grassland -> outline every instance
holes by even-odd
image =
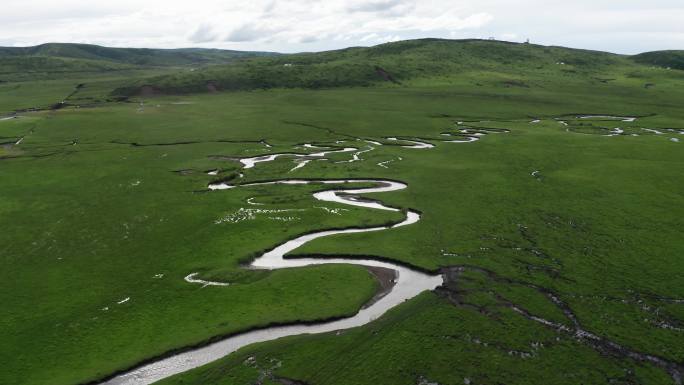
[[[136,95],[151,87],[156,93],[167,94],[206,92],[207,84],[219,90],[244,90],[282,88],[302,88],[359,87],[423,83],[428,82],[443,84],[465,81],[480,88],[485,83],[494,83],[500,88],[542,88],[554,85],[558,82],[567,83],[597,84],[629,79],[638,82],[651,71],[666,67],[649,63],[652,67],[636,64],[646,58],[639,56],[632,57],[600,52],[524,44],[475,40],[455,41],[436,39],[425,39],[385,44],[369,48],[353,48],[328,52],[266,57],[230,65],[215,66],[191,73],[178,73],[142,79],[117,89],[115,93],[121,95]],[[669,58],[673,55],[663,52],[650,55],[663,54]]]
[[[0,321],[1,384],[79,384],[98,379],[156,356],[226,335],[269,324],[319,320],[352,314],[373,295],[378,283],[362,267],[326,266],[269,272],[245,271],[239,265],[258,253],[303,233],[328,228],[375,225],[398,220],[399,214],[344,207],[343,215],[331,215],[310,197],[316,186],[265,186],[206,193],[208,182],[244,173],[244,182],[285,178],[384,178],[405,181],[409,189],[376,197],[390,205],[422,211],[421,222],[398,230],[324,238],[295,251],[297,255],[350,255],[383,257],[446,274],[447,285],[399,306],[373,324],[337,334],[292,337],[246,348],[225,359],[167,380],[166,384],[238,384],[265,383],[346,384],[604,384],[673,384],[669,371],[528,318],[530,314],[575,329],[568,308],[582,328],[633,352],[652,355],[681,366],[684,361],[684,295],[681,228],[684,163],[680,130],[684,130],[684,72],[635,63],[631,58],[610,54],[499,43],[427,41],[321,54],[257,59],[243,64],[191,72],[137,68],[124,77],[115,72],[67,79],[9,82],[0,104],[4,112],[59,102],[80,83],[86,84],[65,108],[29,113],[0,123],[0,155],[1,295],[6,315]],[[287,157],[243,171],[233,158],[309,149],[293,148],[303,143],[369,145],[356,139],[380,140],[389,136],[423,139],[437,145],[428,151],[378,145],[355,163],[335,163],[351,157],[342,153],[291,172],[293,161]],[[297,220],[284,223],[264,215],[231,223],[250,197],[272,210],[295,208]],[[492,134],[470,144],[442,143],[443,134],[467,127],[507,128],[511,133]],[[112,102],[115,94],[149,83],[168,94],[142,98],[130,92],[128,102]],[[229,287],[200,287],[182,281],[192,271],[207,279],[233,282]],[[634,122],[575,118],[577,114],[641,117]],[[249,86],[232,87],[233,71],[256,74]],[[232,92],[203,93],[208,78]],[[375,67],[382,67],[397,83],[381,77]],[[617,126],[625,133],[605,137]],[[299,76],[280,76],[293,68]]]

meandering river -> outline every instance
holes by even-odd
[[[408,210],[403,221],[392,226],[365,228],[353,228],[342,230],[326,230],[304,235],[288,241],[255,259],[248,268],[257,269],[283,269],[325,264],[349,264],[390,269],[396,272],[395,284],[388,293],[360,311],[354,316],[333,321],[307,325],[278,326],[255,330],[235,335],[199,348],[194,349],[155,361],[115,377],[103,383],[109,385],[140,385],[153,383],[160,380],[218,360],[243,347],[254,343],[274,340],[286,336],[323,333],[352,328],[364,325],[378,318],[392,308],[425,291],[434,289],[443,283],[441,275],[431,275],[389,262],[370,259],[318,258],[285,259],[286,254],[315,239],[333,235],[381,231],[389,231],[396,228],[413,224],[421,220],[418,212]],[[397,208],[386,206],[382,202],[358,198],[358,194],[390,192],[405,189],[408,185],[395,181],[375,179],[353,180],[290,180],[263,182],[234,186],[222,183],[208,186],[212,190],[221,190],[271,184],[304,184],[315,183],[337,185],[343,184],[372,183],[374,187],[351,189],[334,188],[314,193],[315,198],[322,201],[332,202],[378,210],[400,211]]]

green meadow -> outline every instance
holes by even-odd
[[[25,61],[47,56],[74,70],[66,75],[38,66],[33,79],[0,49],[0,68],[10,73],[0,85],[0,117],[19,117],[0,121],[0,301],[4,307],[0,323],[0,384],[65,385],[95,382],[153,359],[241,332],[271,325],[321,321],[354,315],[381,286],[370,272],[361,266],[329,265],[268,271],[244,269],[244,263],[288,240],[317,230],[385,225],[401,221],[404,214],[318,201],[311,196],[321,185],[264,185],[209,192],[207,185],[218,180],[236,184],[282,179],[391,179],[408,184],[403,191],[363,195],[394,207],[420,211],[419,223],[391,230],[320,238],[292,252],[290,256],[355,256],[390,260],[445,276],[445,285],[401,304],[367,326],[327,334],[294,336],[248,346],[218,361],[159,382],[165,384],[451,385],[455,384],[673,384],[684,371],[684,240],[681,236],[684,213],[684,73],[673,64],[681,57],[673,54],[631,57],[595,52],[494,42],[425,40],[315,54],[234,56],[206,53],[197,58],[112,59],[77,50],[26,54]],[[244,169],[237,159],[279,153],[315,153],[305,143],[370,150],[351,163],[352,153],[336,153],[298,169],[291,156]],[[462,131],[489,133],[473,143],[447,143]],[[231,285],[203,287],[183,281],[190,274]],[[407,149],[388,137],[432,143],[432,149]],[[636,117],[632,122],[605,116]]]

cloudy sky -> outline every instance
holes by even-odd
[[[0,9],[0,46],[24,46],[50,42],[78,42],[123,47],[209,47],[244,50],[264,50],[284,52],[315,51],[362,45],[373,45],[390,41],[423,37],[460,38],[494,38],[502,40],[523,41],[528,38],[534,43],[603,50],[621,53],[633,53],[664,49],[684,49],[684,0],[431,0],[196,0],[192,1],[162,0],[3,0]]]

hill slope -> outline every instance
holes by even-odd
[[[53,57],[94,60],[102,60],[124,64],[151,66],[174,66],[196,64],[225,63],[237,59],[252,57],[277,55],[269,52],[248,52],[227,50],[190,48],[186,49],[153,49],[131,48],[114,48],[83,44],[49,43],[32,47],[0,47],[0,58],[19,57]]]
[[[684,70],[684,51],[677,51],[674,50],[670,51],[656,51],[639,54],[632,57],[633,60],[638,63],[650,65],[655,65],[660,67]]]
[[[25,77],[34,78],[42,73],[78,73],[91,72],[112,71],[137,68],[134,66],[130,65],[98,60],[73,59],[69,58],[42,56],[31,56],[27,57],[10,57],[0,58],[0,75],[21,75]]]
[[[161,93],[186,93],[210,90],[234,90],[280,88],[325,88],[345,86],[368,86],[380,83],[392,83],[397,84],[408,81],[462,77],[468,74],[487,72],[491,78],[499,78],[510,86],[527,86],[526,81],[547,77],[576,77],[586,79],[600,79],[607,76],[617,68],[635,69],[640,66],[625,56],[602,52],[485,40],[461,40],[422,39],[383,44],[367,48],[354,48],[316,53],[308,53],[261,58],[227,66],[216,66],[192,73],[179,73],[138,81],[118,90],[117,94],[130,95],[139,94],[143,90]]]
[[[274,53],[262,52],[248,52],[212,49],[160,49],[114,48],[83,44],[71,44],[51,43],[32,47],[0,47],[0,82],[35,80],[57,80],[81,74],[105,74],[113,71],[151,69],[161,69],[163,73],[175,67],[190,66],[203,66],[229,63],[256,57],[278,55]]]

